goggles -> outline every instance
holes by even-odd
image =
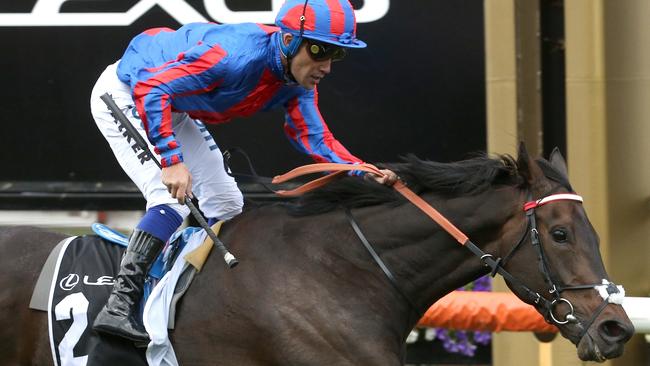
[[[330,44],[319,42],[309,39],[305,39],[306,43],[307,52],[311,58],[315,61],[324,61],[330,59],[333,61],[339,61],[343,59],[347,53],[345,48],[338,46]]]

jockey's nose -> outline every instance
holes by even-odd
[[[328,74],[331,72],[331,68],[332,60],[330,59],[326,59],[328,60],[323,61],[319,68],[319,71],[323,72],[324,74]]]

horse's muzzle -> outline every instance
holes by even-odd
[[[584,361],[590,361],[603,362],[607,360],[621,356],[623,353],[625,343],[630,339],[634,332],[633,327],[632,329],[624,323],[614,320],[604,320],[587,332],[578,343],[577,350],[579,358]]]

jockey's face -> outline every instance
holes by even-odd
[[[314,89],[325,76],[330,73],[332,60],[331,59],[327,59],[320,61],[316,61],[308,54],[305,41],[303,43],[295,56],[291,59],[290,71],[293,76],[299,85],[309,90]],[[288,34],[284,34],[284,41],[286,42],[291,40],[292,35]]]

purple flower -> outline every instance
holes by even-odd
[[[475,331],[473,334],[473,340],[478,344],[484,345],[488,345],[490,343],[491,339],[491,334],[490,332],[482,331]]]
[[[474,291],[490,291],[491,289],[491,279],[490,277],[486,275],[474,281]]]
[[[442,328],[435,329],[435,338],[443,342],[443,348],[450,353],[457,353],[471,357],[475,355],[477,348],[476,344],[487,345],[491,342],[491,333],[482,331],[461,331],[449,330]],[[458,289],[461,291],[491,291],[491,278],[486,275]]]

